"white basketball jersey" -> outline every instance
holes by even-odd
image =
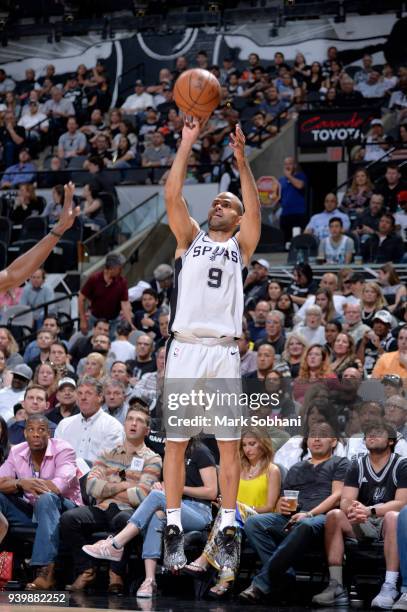
[[[233,237],[224,242],[213,242],[205,231],[200,231],[187,251],[175,263],[175,282],[171,297],[170,331],[195,337],[218,338],[225,336],[239,338],[242,333],[242,321],[244,304],[243,293],[243,265],[237,239]]]

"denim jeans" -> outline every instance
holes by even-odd
[[[143,544],[142,559],[159,559],[161,555],[162,532],[164,528],[166,521],[165,517],[159,518],[156,513],[158,510],[166,511],[166,500],[164,492],[157,490],[152,490],[131,517],[129,521],[141,530],[144,540]],[[181,504],[181,520],[184,531],[187,532],[196,530],[201,531],[210,524],[212,517],[211,508],[202,502],[190,500],[184,500]]]
[[[40,495],[32,508],[30,508],[30,504],[22,502],[17,499],[13,496],[0,493],[0,512],[2,512],[11,526],[37,526],[32,553],[31,565],[36,566],[44,566],[55,561],[58,553],[59,543],[59,523],[61,514],[65,511],[75,507],[75,503],[53,493],[44,493]]]
[[[400,512],[398,517],[397,532],[398,549],[399,553],[400,563],[400,572],[402,580],[401,592],[407,592],[407,506],[405,506]]]
[[[264,593],[269,593],[271,589],[271,578],[280,576],[290,570],[293,561],[314,544],[316,539],[322,540],[326,516],[320,515],[305,519],[294,525],[288,533],[283,531],[290,518],[276,513],[267,513],[249,517],[244,526],[245,533],[250,544],[258,554],[263,565],[261,570],[252,583]]]

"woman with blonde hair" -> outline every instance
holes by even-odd
[[[106,358],[99,353],[93,352],[87,355],[85,361],[82,376],[89,376],[101,381],[106,375]]]
[[[14,337],[8,328],[3,326],[4,327],[0,327],[0,349],[4,352],[6,359],[6,365],[8,369],[9,369],[23,362],[23,357],[19,353],[19,348],[17,343]]]
[[[273,511],[279,496],[281,484],[281,474],[279,469],[273,462],[274,453],[271,441],[266,430],[259,428],[251,428],[242,432],[239,450],[240,456],[240,477],[236,508],[236,520],[239,526],[243,528],[246,520],[249,516]],[[181,572],[194,577],[205,575],[211,566],[220,571],[220,569],[215,560],[217,551],[216,537],[219,530],[220,516],[219,512],[203,552],[196,560],[185,567]],[[238,569],[240,558],[240,548],[238,556],[235,560],[234,567],[222,568],[217,584],[209,590],[209,597],[217,599],[224,598],[231,590]]]
[[[378,279],[377,281],[381,288],[383,295],[386,300],[388,305],[388,309],[392,312],[398,308],[401,298],[407,296],[407,290],[405,285],[401,281],[392,263],[389,262],[382,265],[378,271]]]
[[[283,353],[282,354],[282,358],[289,366],[291,376],[293,379],[298,377],[300,368],[301,359],[308,345],[307,341],[298,331],[292,331],[287,337]]]
[[[350,188],[346,193],[341,204],[341,208],[345,213],[356,212],[354,213],[362,212],[368,206],[373,190],[373,186],[368,173],[364,168],[360,168],[355,173]],[[363,209],[359,211],[356,209]]]
[[[362,322],[367,325],[371,325],[373,321],[374,315],[377,311],[382,309],[387,306],[387,305],[380,287],[376,282],[368,282],[363,285],[361,300],[362,314]]]
[[[356,357],[356,348],[354,338],[349,334],[341,331],[337,336],[333,346],[333,353],[331,356],[331,369],[339,378],[345,370],[352,365],[363,370],[363,365]]]
[[[311,344],[305,351],[302,357],[299,374],[298,378],[293,382],[293,396],[296,401],[302,403],[306,392],[309,387],[316,382],[331,381],[337,382],[337,376],[333,373],[330,362],[328,351],[322,346],[318,344]]]

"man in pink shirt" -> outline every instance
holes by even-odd
[[[54,563],[58,553],[59,539],[59,519],[64,511],[83,504],[77,475],[76,454],[72,447],[63,440],[50,438],[49,424],[46,416],[35,414],[27,418],[25,428],[26,441],[11,448],[8,458],[0,468],[0,511],[8,524],[37,526],[30,565],[37,567],[37,575],[33,582],[26,585],[27,590],[48,590],[54,586]],[[1,530],[3,540],[8,528]]]

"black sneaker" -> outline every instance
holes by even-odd
[[[163,561],[164,567],[172,571],[181,569],[188,563],[184,553],[184,532],[179,529],[177,525],[169,525],[165,527],[163,538],[164,546],[164,552]]]
[[[239,560],[239,544],[237,536],[237,529],[233,526],[229,526],[218,532],[215,539],[215,543],[217,546],[217,552],[215,556],[215,561],[220,569],[228,568],[236,572]]]

